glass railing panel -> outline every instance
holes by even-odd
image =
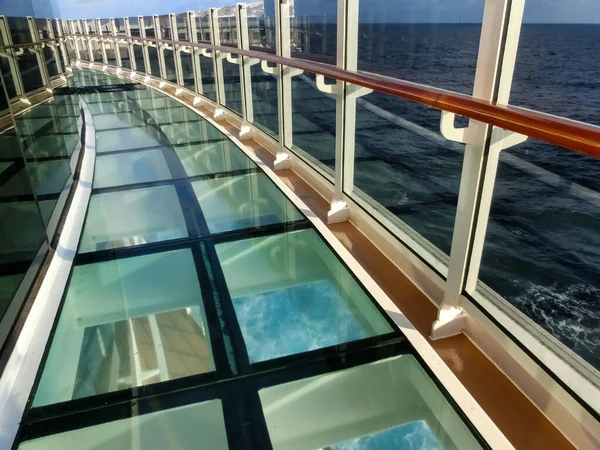
[[[446,266],[451,246],[465,145],[446,140],[439,132],[440,111],[379,93],[372,93],[358,99],[356,106],[356,121],[354,161],[354,186],[345,186],[346,193],[355,197],[360,204],[377,217],[382,217],[417,240],[426,252]]]
[[[181,62],[181,66],[183,82],[183,86],[194,91],[194,75],[193,62],[192,49],[189,49],[189,52],[182,51],[178,54]],[[177,28],[176,33],[174,33],[175,38],[182,42],[190,42],[190,32],[187,23],[187,13],[176,14],[176,24]]]
[[[198,42],[204,42],[209,43],[211,42],[210,27],[210,22],[209,13],[206,9],[205,11],[199,11],[195,12],[195,16],[197,37]]]
[[[315,74],[304,72],[292,78],[292,113],[293,147],[302,156],[319,169],[328,177],[332,177],[335,164],[336,116],[336,101],[333,95],[321,92],[317,87]],[[334,84],[334,80],[326,79],[325,84]]]
[[[278,80],[276,76],[265,72],[262,70],[260,62],[250,68],[251,80],[253,112],[254,119],[253,123],[267,133],[279,140],[278,92],[277,87]]]
[[[157,411],[125,419],[117,420],[22,442],[17,450],[45,450],[77,447],[82,450],[111,450],[117,448],[129,448],[134,441],[141,448],[158,448],[176,450],[187,450],[191,448],[202,450],[228,450],[228,445],[221,400],[213,400],[206,402],[168,409],[159,406],[160,400],[156,399],[153,404]]]
[[[187,24],[187,13],[177,13],[176,16],[176,23],[177,29],[175,34],[174,32],[174,39],[176,40],[188,42],[192,39],[190,39],[189,30]]]
[[[183,249],[78,266],[74,268],[57,325],[34,399],[34,406],[46,405],[213,371],[214,366],[202,294],[191,249]]]
[[[544,336],[543,329],[596,369],[600,371],[600,282],[597,275],[600,270],[600,240],[597,232],[600,226],[600,161],[586,156],[531,139],[501,153],[494,191],[479,277],[486,286],[480,285],[478,291],[503,303],[490,289],[508,301],[509,315],[519,311],[540,327],[531,324],[527,327],[532,333]]]
[[[174,53],[175,48],[169,48],[163,47],[163,53],[165,65],[165,69],[167,80],[175,83],[177,82]],[[178,39],[171,27],[169,15],[160,15],[159,18],[160,27],[159,36],[162,39],[169,40]]]
[[[201,71],[201,78],[203,93],[206,97],[216,102],[216,88],[214,70],[214,66],[212,58],[200,54],[199,59]]]
[[[41,50],[46,67],[47,73],[49,78],[53,78],[59,75],[57,64],[55,59],[55,55],[51,47],[45,45]],[[48,28],[48,23],[46,19],[35,19],[36,23],[36,27],[38,31],[40,40],[50,39],[52,30]]]
[[[216,249],[251,362],[258,362],[349,342],[391,332],[392,328],[379,312],[369,297],[328,247],[312,229],[217,244]]]
[[[237,46],[237,26],[235,12],[235,6],[229,6],[220,8],[218,12],[219,18],[218,20],[220,33],[221,43],[224,44],[229,44]]]
[[[18,67],[22,80],[25,93],[36,91],[44,86],[41,71],[35,54],[25,48],[22,54],[18,56]],[[7,20],[13,42],[13,44],[24,44],[33,42],[33,37],[30,31],[27,19],[23,17],[8,17]]]
[[[0,348],[3,344],[4,339],[12,325],[24,296],[15,297],[24,278],[46,238],[45,222],[40,210],[40,206],[34,193],[22,147],[20,135],[16,132],[9,108],[9,103],[6,92],[0,82],[0,108],[2,119],[2,128],[0,128],[0,337]],[[10,72],[6,73],[0,72],[0,76],[6,81],[12,81]],[[24,286],[25,292],[29,286]]]
[[[328,449],[332,450],[412,448],[441,450],[478,449],[484,448],[432,380],[412,355],[402,355],[396,357],[324,375],[313,377],[262,389],[259,393],[273,449]]]
[[[225,58],[222,60],[225,95],[225,106],[236,113],[241,116],[243,112],[241,93],[240,74],[239,65],[229,62]]]
[[[337,52],[337,5],[335,1],[327,1],[316,3],[310,0],[297,0],[290,13],[290,30],[291,56],[329,63],[335,65]]]
[[[145,66],[143,54],[143,45],[141,42],[140,45],[133,44],[133,55],[130,55],[135,59],[136,67],[138,72],[145,72]],[[138,16],[129,17],[129,21],[131,33],[131,37],[140,37],[140,26]]]

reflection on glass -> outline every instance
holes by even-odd
[[[64,304],[34,400],[35,407],[183,377],[213,371],[214,367],[207,324],[193,257],[190,250],[185,249],[75,267],[68,287]]]
[[[216,249],[245,342],[251,362],[258,362],[366,338],[393,331],[390,326],[354,278],[312,229],[218,244]]]
[[[600,178],[590,176],[600,173],[600,161],[530,139],[526,143],[501,152],[479,278],[516,308],[594,367],[600,371],[600,281],[597,274],[600,270],[600,239],[598,234],[600,205]],[[495,299],[494,294],[480,284],[479,291]],[[584,167],[585,171],[573,170],[573,167]],[[537,147],[540,151],[530,152],[530,147]],[[495,298],[502,306],[503,300]]]
[[[325,0],[317,2],[310,0],[298,0],[294,4],[290,21],[292,56],[335,64],[337,48],[337,2],[333,0]]]
[[[179,146],[174,148],[188,176],[202,175],[249,169],[255,166],[247,156],[228,139],[217,140],[217,141],[198,144]]]
[[[101,131],[96,133],[96,151],[99,153],[150,147],[157,147],[166,144],[165,140],[160,136],[155,128],[149,127],[136,127],[121,129]]]
[[[317,90],[314,74],[305,73],[292,78],[292,99],[293,145],[313,163],[327,173],[332,174],[335,166],[336,102],[335,98]],[[326,81],[328,85],[332,83],[331,79]]]
[[[152,150],[126,153],[110,155],[98,156],[95,163],[93,188],[100,188],[133,184],[163,180],[170,179],[171,175],[166,161],[163,155],[163,149]]]
[[[197,181],[192,183],[193,188],[208,226],[211,233],[217,233],[239,229],[250,228],[299,220],[303,217],[298,211],[276,186],[262,173],[253,173],[239,176],[227,176],[206,180]]]
[[[186,225],[177,194],[173,186],[163,186],[150,188],[98,194],[91,197],[79,248],[80,253],[169,240],[188,236]]]
[[[77,448],[81,450],[108,450],[132,448],[132,442],[136,443],[136,448],[151,450],[188,450],[193,448],[199,450],[227,450],[228,446],[222,406],[220,399],[169,409],[156,405],[160,411],[61,433],[23,442],[19,445],[18,450],[48,450],[60,448]]]
[[[373,93],[358,99],[356,110],[356,139],[354,161],[354,188],[345,188],[370,208],[376,209],[394,223],[398,218],[427,240],[423,245],[431,244],[449,256],[454,224],[464,150],[464,145],[446,140],[439,132],[440,111],[431,108],[377,93]],[[389,109],[394,109],[398,115],[389,113]]]
[[[273,448],[291,450],[328,449],[337,450],[370,449],[392,450],[413,448],[437,450],[459,450],[482,449],[480,444],[413,356],[403,355],[341,371],[262,389],[259,393]]]

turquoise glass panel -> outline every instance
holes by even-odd
[[[461,450],[482,449],[480,444],[413,356],[404,355],[336,372],[263,389],[259,393],[274,450],[297,450],[320,449],[343,450],[409,450],[416,449],[439,450]]]
[[[87,215],[80,243],[79,252],[83,253],[93,251],[175,239],[188,236],[184,218],[175,188],[170,185],[150,188],[98,194],[91,197]]]
[[[96,152],[101,153],[115,151],[136,149],[150,147],[157,147],[166,143],[164,139],[160,139],[156,130],[149,127],[134,127],[122,129],[99,131],[96,134]]]
[[[348,342],[391,332],[392,328],[349,272],[313,230],[303,230],[294,232],[218,244],[216,249],[251,361],[257,362]]]
[[[139,126],[143,126],[145,123],[140,113],[128,112],[118,112],[120,113],[108,114],[98,114],[93,117],[94,128],[99,131],[117,128],[122,128]]]
[[[241,229],[294,221],[302,219],[302,215],[272,182],[262,173],[251,173],[246,175],[234,176],[226,176],[193,182],[192,186],[201,208],[211,234]]]
[[[223,139],[223,134],[207,122],[198,116],[183,123],[165,124],[160,126],[163,131],[172,145],[219,140]]]
[[[228,139],[222,139],[222,140],[199,144],[180,146],[174,148],[182,163],[188,176],[202,175],[241,170],[248,169],[256,167],[248,157]]]
[[[140,416],[105,423],[76,430],[51,435],[21,443],[17,450],[49,450],[75,448],[79,450],[115,450],[130,449],[159,450],[227,450],[228,446],[222,406],[220,399],[207,402],[163,410]]]
[[[132,387],[146,385],[212,371],[214,366],[202,298],[191,249],[179,250],[74,267],[58,323],[35,397],[33,406],[40,406]]]
[[[95,163],[94,184],[94,188],[100,188],[156,181],[170,179],[171,175],[161,149],[143,151],[123,153],[111,155],[98,156]]]

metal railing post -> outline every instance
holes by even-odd
[[[75,35],[74,40],[74,47],[77,61],[80,61],[81,57],[79,47],[79,37],[76,30],[74,20],[70,19],[72,20],[69,20],[69,28],[72,34]]]
[[[504,130],[470,119],[468,129],[458,130],[453,128],[454,114],[442,113],[441,130],[443,135],[466,144],[452,242],[447,282],[445,286],[444,299],[438,313],[438,319],[432,326],[432,338],[436,339],[458,334],[465,326],[465,317],[460,304],[460,298],[466,286],[467,278],[473,287],[476,283],[493,193],[500,151],[509,144],[505,138],[510,136]],[[524,7],[524,0],[487,0],[485,6],[473,93],[473,97],[496,103],[506,104],[509,98]],[[519,135],[511,134],[510,145],[524,141]]]
[[[99,18],[96,18],[95,21],[96,21],[96,25],[97,31],[99,38],[99,42],[101,50],[102,56],[102,61],[104,65],[108,65],[108,61],[104,37],[102,29],[101,22]]]
[[[252,88],[251,77],[251,66],[259,62],[246,57],[238,56],[239,67],[243,117],[244,120],[250,123],[254,121]],[[249,50],[249,38],[247,14],[247,5],[239,3],[236,6],[237,38],[239,48],[245,50]]]
[[[56,41],[51,44],[51,48],[57,67],[57,71],[59,75],[63,73],[63,69],[58,48],[59,44],[61,45],[63,44]],[[46,26],[48,30],[48,37],[51,39],[57,39],[53,28],[51,19],[46,19]]]
[[[149,58],[148,44],[147,41],[141,41],[143,54],[144,66],[145,73],[149,75],[151,74],[151,68]],[[140,37],[145,38],[147,37],[145,24],[143,16],[138,16],[138,18]]]
[[[182,64],[181,59],[181,55],[182,47],[179,45],[174,45],[172,50],[174,59],[175,68],[177,84],[183,87],[184,85]],[[176,14],[170,12],[169,16],[169,20],[171,31],[171,40],[175,41],[179,41],[179,37],[178,33],[177,24]]]
[[[137,71],[137,62],[136,64],[134,45],[132,39],[131,29],[129,17],[124,17],[125,31],[127,39],[127,44],[131,71]]]
[[[200,49],[193,47],[191,49],[191,54],[193,70],[195,91],[201,94],[203,93],[202,78],[201,76]],[[197,27],[195,17],[195,13],[192,11],[188,11],[186,15],[188,29],[190,34],[190,43],[198,43]]]
[[[91,36],[90,35],[88,23],[86,19],[83,19],[82,24],[83,22],[83,28],[87,45],[89,55],[88,55],[90,63],[95,61],[93,49],[93,41]]]
[[[15,89],[15,95],[23,100],[25,97],[24,87],[20,72],[16,51],[15,49],[7,49],[2,56],[7,58],[8,63]],[[2,42],[6,45],[13,45],[12,36],[9,29],[8,22],[5,16],[0,16],[0,35],[2,38]]]
[[[26,16],[27,21],[31,39],[31,42],[38,44],[34,47],[30,47],[29,51],[35,54],[35,55],[43,85],[47,88],[49,88],[49,78],[48,74],[45,60],[43,52],[42,46],[39,42],[39,33],[35,21],[32,16]]]
[[[223,63],[223,58],[227,56],[218,51],[214,51],[213,56],[215,87],[217,103],[222,106],[226,106],[225,88],[224,84]],[[218,8],[209,8],[209,19],[211,39],[211,45],[220,46],[221,44],[218,13]]]
[[[120,52],[119,40],[115,20],[112,16],[109,20],[109,27],[114,45],[115,57],[117,67],[122,68],[122,62]]]
[[[158,57],[160,76],[163,80],[167,79],[165,62],[164,53],[164,46],[161,42],[156,42]],[[160,19],[158,15],[153,15],[154,30],[156,39],[162,39],[162,31],[160,23]]]
[[[55,19],[56,26],[57,32],[60,45],[60,52],[62,56],[63,60],[63,65],[65,69],[69,65],[68,50],[67,45],[68,47],[68,40],[63,36],[63,32],[62,23],[59,19]]]

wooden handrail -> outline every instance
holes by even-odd
[[[518,133],[600,159],[600,127],[519,107],[498,105],[466,95],[429,86],[369,73],[347,71],[332,65],[295,58],[285,58],[269,53],[253,50],[247,50],[226,46],[217,46],[207,43],[196,43],[150,38],[114,36],[115,38],[136,41],[161,42],[166,44],[209,49],[217,52],[230,53],[258,59],[298,69],[372,89],[378,92],[391,95],[449,112]],[[86,36],[79,34],[66,34],[66,36]]]

